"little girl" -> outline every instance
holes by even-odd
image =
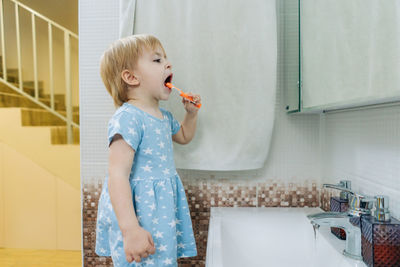
[[[168,100],[171,90],[164,84],[172,81],[172,67],[159,40],[152,35],[134,35],[116,41],[102,55],[100,70],[102,79],[115,104],[118,108],[109,122],[108,129],[109,155],[109,171],[104,183],[98,206],[95,252],[100,256],[111,256],[115,266],[177,266],[177,258],[197,256],[197,252],[193,232],[190,215],[184,189],[174,165],[172,141],[182,144],[188,144],[195,134],[198,108],[192,103],[186,100],[182,100],[187,113],[181,125],[174,118],[171,113],[159,107],[159,100]],[[196,104],[201,103],[200,96],[190,94]]]

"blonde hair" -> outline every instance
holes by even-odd
[[[110,47],[103,53],[100,63],[100,73],[104,84],[107,90],[113,99],[115,107],[118,107],[128,100],[127,97],[127,85],[124,81],[121,76],[122,71],[127,69],[132,70],[135,68],[139,58],[145,48],[154,50],[160,47],[165,56],[166,55],[160,41],[154,36],[146,34],[141,34],[139,35],[133,35],[119,39],[112,43]]]

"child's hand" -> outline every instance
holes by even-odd
[[[192,103],[188,100],[184,98],[182,98],[182,102],[184,105],[185,110],[189,113],[194,113],[198,111],[200,109],[196,107],[195,104]],[[200,95],[197,94],[193,95],[192,93],[188,93],[189,96],[193,97],[194,102],[197,104],[201,104],[201,100]]]
[[[150,233],[141,227],[135,227],[130,231],[126,232],[123,238],[124,249],[126,256],[126,260],[130,263],[134,261],[139,262],[144,258],[148,257],[150,254],[154,254],[155,252],[154,242]]]

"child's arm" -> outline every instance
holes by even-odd
[[[135,151],[130,147],[120,135],[115,135],[115,136],[110,146],[109,159],[109,179],[108,184],[110,199],[117,218],[118,224],[122,233],[125,253],[128,262],[132,262],[134,260],[140,262],[142,258],[146,257],[150,254],[154,254],[155,250],[153,241],[150,233],[141,228],[138,222],[133,206],[132,195],[129,180],[130,173]]]
[[[199,108],[198,108],[193,104],[184,98],[183,97],[182,101],[187,112],[181,124],[181,128],[179,130],[176,134],[172,136],[173,141],[180,144],[186,144],[190,142],[193,138],[195,134],[197,121],[197,115]],[[201,100],[199,95],[193,95],[189,92],[188,96],[193,96],[193,100],[197,103],[201,103]]]

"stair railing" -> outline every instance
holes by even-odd
[[[0,77],[0,81],[30,100],[53,114],[66,122],[67,130],[67,144],[73,144],[73,127],[79,128],[79,124],[75,123],[73,119],[72,92],[71,87],[71,74],[70,69],[71,63],[70,58],[71,54],[70,41],[71,37],[79,40],[78,35],[53,21],[16,0],[7,0],[14,3],[16,31],[17,50],[18,70],[18,87],[7,80],[7,72],[5,47],[4,2],[6,0],[0,0],[1,48],[2,55],[3,77]],[[44,20],[48,25],[49,55],[49,66],[50,107],[39,99],[39,91],[37,69],[36,26],[35,26],[37,18]],[[33,59],[34,92],[34,96],[32,96],[23,90],[22,64],[21,57],[21,44],[20,37],[19,14],[19,10],[20,8],[24,9],[30,13],[32,24],[32,37]],[[53,27],[60,29],[64,34],[64,49],[65,71],[65,84],[66,90],[65,95],[66,117],[55,109],[54,89],[53,44],[52,35]]]

